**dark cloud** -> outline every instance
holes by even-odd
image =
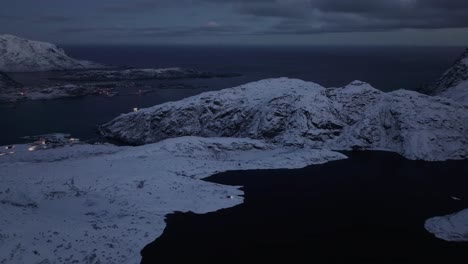
[[[76,19],[70,17],[64,16],[54,15],[50,15],[35,17],[36,18],[32,17],[25,18],[21,16],[12,15],[4,14],[0,14],[0,20],[11,21],[23,21],[35,23],[61,23],[73,21]]]
[[[75,20],[74,19],[70,17],[55,15],[51,15],[47,16],[42,16],[35,19],[34,18],[32,22],[39,23],[62,23],[67,22]]]
[[[145,37],[176,37],[199,36],[222,36],[238,34],[248,34],[249,28],[240,26],[226,25],[220,25],[214,22],[210,22],[203,26],[183,27],[173,27],[169,28],[157,27],[139,27],[135,28],[127,27],[91,27],[63,28],[58,31],[59,34],[67,34],[88,33],[99,32],[97,33],[128,36]]]
[[[152,34],[148,34],[145,36],[151,36],[158,37],[163,36],[170,37],[205,36],[221,36],[238,35],[249,34],[249,28],[241,26],[228,25],[224,26],[218,25],[220,26],[212,26],[204,25],[206,26],[190,27],[180,28],[173,30],[168,30],[164,32],[156,32]]]
[[[368,41],[373,42],[375,34],[366,34],[370,32],[388,32],[387,36],[399,36],[401,41],[406,43],[408,29],[415,29],[414,32],[429,34],[434,41],[439,41],[439,37],[449,38],[446,43],[464,43],[466,37],[456,35],[468,30],[468,0],[98,0],[65,1],[61,0],[38,1],[34,0],[16,0],[3,3],[0,13],[0,32],[15,32],[26,35],[37,36],[45,40],[90,41],[102,42],[113,41],[113,36],[119,41],[150,42],[154,39],[166,37],[171,40],[177,37],[187,37],[182,41],[192,42],[191,36],[201,41],[205,35],[207,41],[217,40],[212,36],[239,36],[239,38],[224,38],[228,41],[253,41],[270,43],[272,39],[287,42],[291,39],[297,42],[314,40],[306,35],[324,33],[357,32],[358,34],[339,34],[353,42],[361,36],[367,36]],[[283,35],[298,35],[295,37],[283,38]],[[217,22],[208,24],[212,20]]]
[[[119,14],[129,14],[151,12],[155,13],[169,7],[184,9],[205,4],[216,6],[230,7],[236,13],[252,18],[277,18],[277,24],[266,30],[256,29],[262,34],[307,34],[337,32],[362,32],[385,31],[403,29],[430,29],[453,28],[468,28],[468,0],[135,0],[133,1],[116,1],[103,7],[104,12]],[[212,32],[199,27],[198,32]],[[253,29],[257,26],[252,24]]]
[[[225,3],[229,3],[240,13],[258,17],[273,17],[282,20],[267,33],[290,34],[305,34],[327,32],[353,32],[382,31],[411,28],[416,29],[468,28],[468,0],[462,0],[334,0],[224,0]]]
[[[6,21],[10,21],[21,20],[22,18],[18,16],[14,15],[4,14],[6,13],[0,13],[0,20]]]
[[[155,8],[160,8],[162,7],[160,3],[156,2],[144,1],[136,1],[130,5],[119,4],[109,5],[102,8],[102,11],[110,13],[122,13],[124,14],[137,12],[141,12],[153,10]]]
[[[62,28],[58,30],[58,33],[63,34],[72,34],[81,33],[100,32],[128,32],[129,30],[128,28],[120,27],[102,27],[96,26],[98,27],[68,27]]]
[[[133,0],[131,1],[121,2],[117,2],[104,6],[101,10],[107,13],[122,14],[129,14],[149,12],[154,12],[154,11],[170,7],[185,8],[187,4],[200,3],[204,1],[182,0]]]

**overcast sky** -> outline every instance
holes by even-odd
[[[0,0],[0,34],[11,34],[19,36],[64,44],[113,43],[145,44],[158,43],[202,44],[273,44],[392,45],[468,45],[468,0],[41,0]]]

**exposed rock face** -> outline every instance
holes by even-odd
[[[0,71],[11,72],[49,71],[53,70],[80,69],[95,68],[102,68],[103,66],[97,63],[86,61],[73,59],[66,55],[64,50],[51,43],[42,42],[29,40],[10,35],[0,35]]]
[[[341,149],[361,148],[366,149],[380,149],[398,152],[409,159],[438,160],[468,158],[468,108],[450,100],[438,97],[432,97],[414,92],[402,90],[389,93],[384,93],[363,82],[356,81],[345,87],[339,88],[324,88],[317,84],[294,79],[281,78],[260,81],[220,91],[205,93],[176,102],[170,102],[136,112],[122,115],[100,127],[100,131],[104,136],[131,144],[138,145],[156,142],[169,138],[184,136],[221,137],[246,137],[265,140],[285,145],[306,145],[318,148]]]
[[[388,94],[382,93],[378,102],[366,108],[358,122],[344,129],[343,136],[338,141],[338,147],[362,147],[366,149],[383,149],[396,152],[410,159],[436,160],[461,159],[468,157],[468,108],[443,98],[426,96],[412,91],[399,90]]]
[[[421,91],[427,94],[443,96],[468,105],[468,48],[456,61],[451,68],[446,71],[441,77],[440,79],[435,82]]]

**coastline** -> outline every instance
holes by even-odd
[[[92,145],[80,144],[41,150],[30,150],[29,145],[17,145],[8,150],[8,154],[0,157],[0,207],[3,215],[0,223],[1,261],[17,263],[70,263],[74,261],[89,263],[101,262],[108,263],[134,263],[139,260],[140,251],[144,246],[162,233],[165,227],[164,219],[167,214],[176,211],[205,213],[237,205],[243,202],[242,192],[236,187],[210,183],[198,180],[221,171],[244,169],[289,168],[300,167],[345,158],[342,154],[325,150],[281,148],[259,141],[247,139],[184,137],[138,147],[121,147],[105,144]]]
[[[94,133],[95,125],[120,113],[133,112],[121,116],[108,123],[107,136],[139,147],[120,146],[105,144],[67,144],[48,148],[47,144],[3,146],[0,152],[0,208],[4,215],[0,222],[0,262],[25,263],[61,263],[80,262],[133,263],[139,259],[139,249],[167,230],[159,240],[177,240],[192,232],[179,226],[174,237],[171,224],[166,227],[165,219],[193,217],[188,227],[199,224],[225,231],[228,223],[241,224],[244,228],[233,228],[217,237],[199,227],[187,249],[180,255],[181,245],[176,243],[166,253],[182,257],[201,246],[215,242],[216,253],[228,258],[234,249],[249,250],[258,246],[266,253],[278,246],[269,257],[300,256],[308,241],[291,242],[295,236],[322,239],[312,243],[320,258],[333,258],[330,253],[342,248],[345,256],[364,262],[370,258],[375,262],[392,253],[380,248],[401,249],[388,262],[409,258],[413,264],[421,254],[430,261],[438,257],[439,263],[463,254],[437,254],[437,246],[426,255],[410,246],[428,243],[438,243],[444,251],[446,243],[427,233],[421,221],[468,207],[466,190],[460,189],[467,181],[458,177],[457,168],[468,174],[466,162],[466,106],[445,98],[427,96],[412,91],[398,90],[384,94],[365,82],[355,81],[344,87],[327,88],[295,79],[263,79],[259,82],[214,93],[229,81],[214,79],[206,87],[203,80],[186,80],[188,86],[153,79],[148,84],[160,83],[165,91],[121,87],[127,96],[108,98],[89,97],[78,100],[59,100],[47,102],[26,102],[15,109],[2,109],[3,122],[6,127],[1,139],[7,144],[24,131],[63,131],[82,137],[73,132]],[[302,169],[311,174],[302,176],[302,170],[294,170],[312,164],[320,164],[347,158],[343,154],[328,149],[392,150],[410,159],[438,160],[461,159],[465,160],[437,162],[409,161],[394,153],[384,152],[346,152],[354,159]],[[229,170],[225,175],[240,181],[231,186],[210,181],[221,175],[201,181],[205,177]],[[230,214],[247,207],[255,214],[263,213],[260,218],[247,214]],[[227,220],[209,222],[211,216],[229,216]],[[318,213],[300,215],[304,205]],[[326,178],[323,167],[339,173]],[[208,92],[179,102],[172,102],[201,92]],[[247,75],[230,80],[234,83],[253,76]],[[193,255],[211,253],[201,247]],[[302,232],[309,226],[315,228],[312,233]],[[268,238],[266,246],[256,238]],[[188,87],[199,91],[176,91]],[[262,74],[271,74],[273,68],[267,68]],[[240,179],[251,175],[245,185]],[[282,253],[280,245],[292,251]],[[250,207],[256,201],[261,201],[260,206]],[[442,172],[450,175],[441,178]]]
[[[424,229],[424,220],[435,215],[450,213],[468,207],[468,192],[463,188],[468,182],[465,176],[468,171],[468,160],[436,162],[410,161],[394,153],[373,151],[345,153],[349,159],[292,170],[264,170],[224,172],[204,179],[205,181],[236,186],[241,185],[244,192],[244,203],[235,207],[202,215],[178,212],[169,215],[166,220],[167,226],[163,235],[145,248],[142,263],[153,263],[161,261],[204,260],[208,262],[218,259],[276,261],[313,260],[330,263],[356,262],[365,263],[413,263],[421,261],[436,262],[447,262],[466,259],[467,242],[451,243],[438,239]],[[463,200],[458,201],[451,199],[455,195]]]

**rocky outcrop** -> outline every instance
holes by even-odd
[[[11,72],[20,72],[43,71],[58,70],[79,69],[100,68],[104,65],[88,61],[74,59],[66,55],[64,50],[53,44],[44,42],[29,40],[10,35],[0,35],[0,71]]]
[[[294,79],[281,78],[264,80],[220,91],[205,93],[176,102],[171,102],[120,116],[99,128],[101,135],[130,144],[139,145],[156,142],[169,138],[184,136],[223,137],[245,137],[264,140],[284,145],[305,145],[317,148],[338,149],[377,149],[394,151],[412,159],[437,160],[468,158],[468,116],[467,107],[444,98],[429,96],[410,91],[400,90],[389,93],[382,92],[365,83],[356,81],[345,87],[337,88],[324,88],[317,84]]]

